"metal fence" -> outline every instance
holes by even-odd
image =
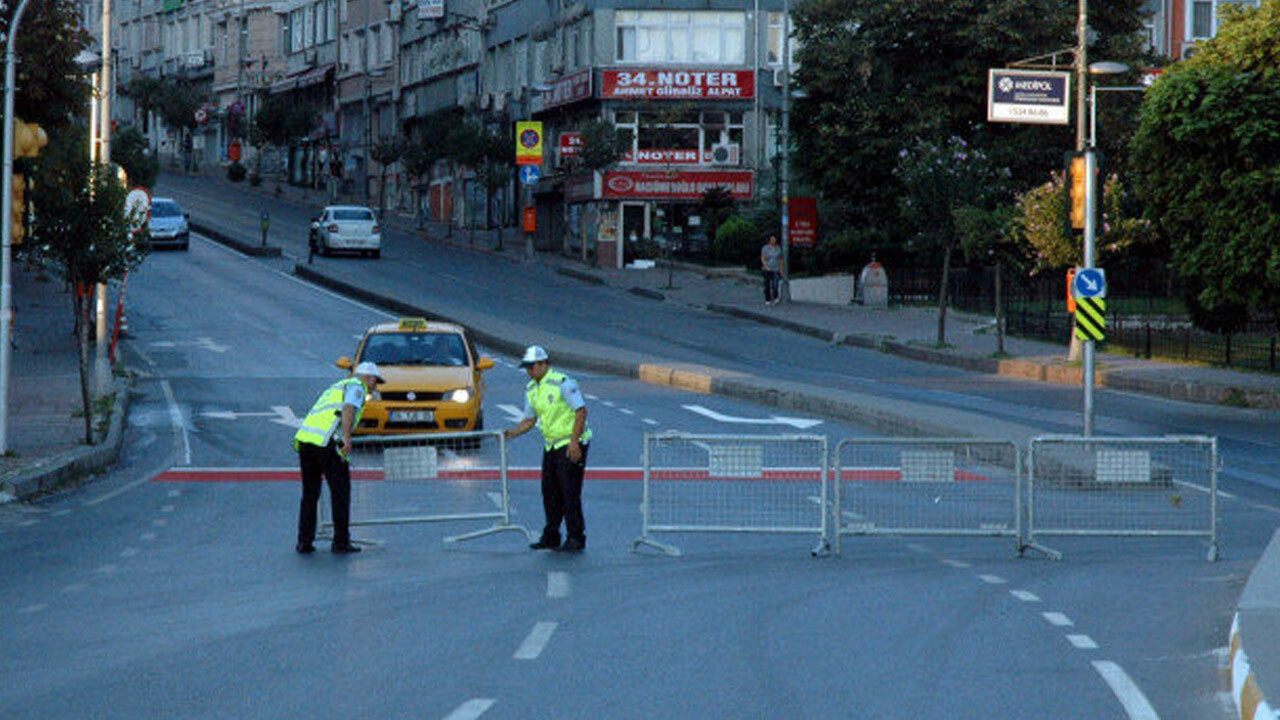
[[[882,534],[1010,536],[1020,542],[1021,451],[1014,442],[997,440],[876,438],[842,440],[836,447],[833,480],[833,515],[837,529],[833,549],[839,553],[841,536]]]
[[[518,532],[531,539],[533,535],[524,527],[512,522],[505,440],[500,431],[373,436],[355,437],[353,463],[364,466],[381,461],[381,480],[352,482],[351,527],[434,522],[493,521],[490,526],[444,539],[451,543],[503,532]],[[332,533],[332,524],[327,503],[322,502],[321,533]]]
[[[653,539],[656,533],[775,533],[812,534],[818,537],[815,554],[828,548],[827,493],[828,446],[826,437],[798,435],[780,436],[708,435],[665,433],[644,436],[643,467],[642,532],[632,545],[633,552],[645,544],[673,556],[681,553],[676,546]]]
[[[1208,538],[1210,561],[1218,559],[1217,524],[1217,438],[1198,436],[1177,436],[1146,438],[1108,438],[1069,436],[1049,436],[1032,439],[1028,458],[1027,527],[1026,547],[1033,547],[1058,558],[1059,553],[1038,542],[1044,536],[1179,536]]]

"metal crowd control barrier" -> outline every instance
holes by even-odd
[[[833,551],[839,553],[841,535],[943,535],[1010,536],[1020,540],[1021,451],[1012,441],[960,439],[862,438],[842,440],[836,447],[833,477],[833,516],[836,529]]]
[[[654,533],[768,533],[817,534],[819,542],[813,553],[827,549],[827,438],[820,436],[756,436],[669,433],[645,435],[643,457],[642,535],[632,543],[632,552],[645,544],[670,555],[681,555],[677,547],[653,539]]]
[[[351,527],[436,522],[492,520],[492,526],[444,539],[448,544],[502,532],[519,532],[531,540],[532,536],[525,527],[512,523],[505,439],[500,431],[477,432],[370,436],[354,437],[353,476],[358,476],[367,462],[381,455],[382,472],[380,480],[352,481]],[[321,532],[331,533],[332,525],[327,499],[322,499]]]
[[[1209,542],[1208,560],[1213,561],[1219,557],[1217,534],[1217,479],[1218,459],[1216,438],[1204,436],[1118,437],[1047,436],[1034,438],[1030,443],[1027,524],[1027,545],[1057,558],[1061,554],[1037,542],[1043,536],[1173,536],[1206,537]]]

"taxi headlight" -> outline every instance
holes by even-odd
[[[465,403],[469,401],[471,397],[471,390],[464,388],[452,391],[448,396],[449,401],[457,403]]]

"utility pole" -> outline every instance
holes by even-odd
[[[99,161],[105,169],[110,167],[112,125],[111,108],[113,81],[111,26],[111,0],[103,0],[101,20],[101,61],[99,95],[99,136],[100,146]],[[105,393],[110,377],[107,319],[107,283],[98,283],[96,287],[95,320],[95,374],[99,393]]]
[[[1078,42],[1075,59],[1078,82],[1077,107],[1077,151],[1083,152],[1085,160],[1085,219],[1083,233],[1083,265],[1085,269],[1093,269],[1095,264],[1096,184],[1096,157],[1091,136],[1086,144],[1086,116],[1088,96],[1087,84],[1088,80],[1087,48],[1088,36],[1087,11],[1087,0],[1079,0],[1079,7],[1077,25]],[[1093,435],[1095,364],[1095,341],[1085,339],[1083,351],[1083,435],[1088,437]],[[1072,338],[1076,337],[1073,329]]]
[[[790,50],[790,0],[784,0],[783,27],[783,82],[781,108],[781,166],[780,171],[781,217],[781,241],[782,251],[780,267],[782,276],[780,284],[780,297],[783,301],[790,302],[791,298],[789,282],[789,203],[790,141],[789,120],[791,81]]]
[[[20,0],[7,28],[3,109],[3,137],[4,141],[2,178],[0,182],[0,287],[0,454],[6,454],[9,449],[7,442],[8,402],[11,361],[11,349],[8,340],[12,335],[11,288],[12,204],[14,148],[14,100],[16,80],[16,63],[15,44],[22,18],[29,0]]]

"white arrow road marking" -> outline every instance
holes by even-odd
[[[161,348],[172,348],[182,346],[189,346],[207,350],[219,353],[224,353],[229,350],[229,346],[219,344],[207,337],[200,337],[192,341],[154,341],[150,343],[151,346]]]
[[[499,404],[497,407],[504,413],[505,413],[509,421],[517,423],[523,419],[524,414],[522,409],[510,404]]]
[[[685,409],[713,420],[726,423],[761,425],[769,425],[776,424],[787,425],[799,429],[806,429],[811,428],[822,423],[823,421],[810,419],[772,415],[768,418],[746,418],[722,414],[699,405],[681,405]]]
[[[552,571],[547,573],[547,589],[546,594],[548,598],[566,598],[570,593],[570,581],[568,572],[558,571]]]
[[[242,418],[261,417],[270,418],[270,422],[283,425],[287,427],[299,427],[301,422],[289,406],[272,406],[272,412],[247,412],[225,411],[212,411],[201,413],[202,416],[216,419],[229,420],[236,420]]]
[[[1141,691],[1120,666],[1111,661],[1093,661],[1092,664],[1115,694],[1131,720],[1159,720],[1159,716]]]

